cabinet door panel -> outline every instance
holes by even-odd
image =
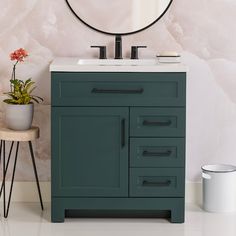
[[[85,196],[92,197],[105,196],[109,197],[116,196],[121,196],[123,197],[128,195],[128,112],[128,108],[73,108],[66,107],[62,108],[52,108],[52,166],[53,196]]]

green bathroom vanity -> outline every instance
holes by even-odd
[[[185,125],[186,103],[186,69],[182,64],[142,66],[89,66],[77,65],[75,58],[58,58],[51,65],[52,113],[52,222],[63,222],[66,215],[71,215],[98,216],[158,216],[162,215],[170,218],[171,222],[184,223],[185,171]]]

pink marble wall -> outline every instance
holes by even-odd
[[[236,136],[236,33],[234,29],[236,2],[232,0],[225,1],[219,0],[201,0],[195,1],[179,0],[174,2],[168,14],[153,27],[139,34],[123,37],[125,53],[128,57],[131,45],[138,44],[148,45],[148,50],[142,50],[141,57],[150,57],[163,50],[175,50],[183,54],[183,60],[189,67],[187,93],[188,104],[187,111],[187,177],[189,181],[197,181],[200,177],[200,166],[205,163],[227,163],[236,164],[236,152],[234,148]],[[6,91],[8,87],[8,81],[12,65],[8,58],[9,52],[20,47],[26,48],[31,55],[27,62],[18,67],[18,74],[20,78],[32,77],[38,84],[37,92],[46,99],[44,104],[36,107],[35,124],[41,127],[41,139],[35,143],[38,168],[41,180],[46,181],[50,180],[50,83],[49,64],[55,56],[95,57],[96,53],[90,49],[90,44],[104,44],[109,46],[109,56],[113,58],[113,37],[100,34],[89,29],[77,20],[69,11],[63,0],[6,0],[0,2],[0,92]],[[17,180],[29,181],[33,179],[33,172],[26,145],[23,145],[17,169]]]

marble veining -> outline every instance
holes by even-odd
[[[130,54],[130,46],[138,44],[147,45],[148,48],[140,52],[140,58],[152,57],[162,51],[173,50],[181,53],[183,63],[189,66],[187,92],[187,180],[192,181],[200,181],[200,165],[211,163],[227,163],[236,164],[236,149],[234,149],[236,136],[236,43],[236,33],[234,28],[236,5],[235,1],[207,0],[192,1],[186,0],[175,1],[164,18],[151,28],[141,33],[124,37],[124,55],[128,58]],[[108,45],[108,55],[111,59],[114,55],[114,37],[104,35],[93,31],[82,24],[73,16],[67,8],[64,0],[6,0],[0,2],[0,94],[8,89],[8,82],[12,66],[8,58],[10,52],[20,47],[26,48],[30,54],[27,62],[19,66],[17,73],[18,77],[24,79],[31,77],[38,83],[37,93],[45,99],[44,104],[36,107],[34,124],[41,127],[41,139],[35,143],[37,161],[40,179],[44,181],[50,180],[50,82],[49,64],[55,57],[63,57],[96,58],[97,52],[89,48],[94,44]],[[28,155],[28,150],[23,146],[17,171],[17,180],[29,181],[33,179],[32,167]]]

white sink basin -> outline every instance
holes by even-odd
[[[157,63],[158,63],[156,59],[140,59],[136,60],[132,59],[123,59],[119,60],[113,59],[79,59],[78,61],[78,65],[91,65],[108,66],[150,66],[157,65]]]

